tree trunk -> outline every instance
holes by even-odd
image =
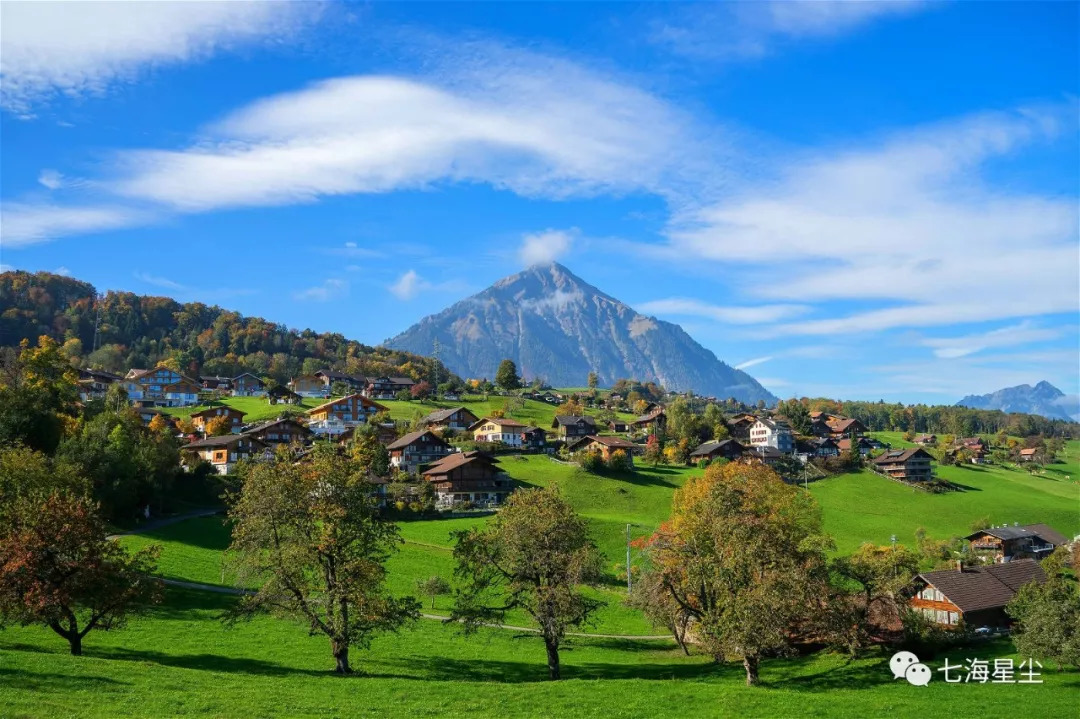
[[[341,674],[348,674],[352,672],[348,659],[349,648],[348,644],[343,643],[332,640],[332,652],[336,662],[335,672]]]
[[[759,657],[756,655],[746,655],[743,660],[743,664],[746,671],[746,686],[755,686],[759,684]]]
[[[677,620],[676,621],[673,633],[677,643],[687,657],[690,655],[685,637],[687,628],[685,624]]]
[[[559,656],[557,643],[556,643],[545,638],[545,642],[547,651],[547,660],[549,672],[549,679],[554,680],[559,680],[561,676],[560,660]]]
[[[76,656],[82,656],[82,637],[77,633],[72,633],[67,638],[69,642],[71,655]]]

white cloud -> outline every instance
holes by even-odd
[[[324,302],[341,297],[348,293],[349,287],[349,283],[345,280],[334,278],[328,278],[318,285],[302,290],[293,293],[293,298],[300,301],[315,301]]]
[[[0,106],[21,113],[29,112],[33,105],[58,93],[73,95],[104,93],[115,82],[136,78],[144,68],[198,60],[224,49],[270,38],[284,37],[320,11],[317,3],[259,2],[7,2],[0,5],[0,43],[4,48],[0,61]]]
[[[654,300],[637,304],[639,311],[661,315],[690,316],[698,316],[729,324],[758,324],[775,322],[805,313],[810,308],[797,304],[776,304],[756,306],[724,306],[710,304],[693,299],[676,297]]]
[[[1041,328],[1029,320],[1017,324],[985,332],[950,338],[925,338],[920,342],[925,346],[932,347],[935,356],[945,359],[964,357],[986,349],[1019,345],[1056,339],[1063,334],[1063,329]]]
[[[734,369],[740,370],[744,370],[769,361],[775,358],[772,356],[763,356],[745,361],[734,366]]]
[[[573,230],[568,231],[549,229],[542,232],[524,235],[518,255],[522,263],[527,267],[539,264],[548,264],[554,262],[567,253],[570,249],[577,231]]]
[[[127,208],[114,206],[64,206],[53,204],[31,204],[11,201],[0,206],[0,243],[7,248],[19,247],[46,241],[69,234],[87,234],[137,225],[150,219],[148,213]]]
[[[848,33],[879,19],[912,13],[926,7],[926,3],[915,0],[763,0],[758,2],[717,3],[682,6],[664,7],[665,16],[652,22],[651,41],[677,54],[696,59],[725,59],[754,58],[767,54],[776,43],[786,38],[824,38]]]
[[[388,287],[390,292],[401,300],[409,300],[416,296],[421,290],[430,286],[414,270],[410,269],[401,275],[398,280]]]
[[[43,169],[39,175],[38,180],[39,184],[51,190],[56,190],[63,186],[64,182],[63,176],[59,171],[48,169]]]
[[[144,283],[155,286],[176,291],[184,291],[189,289],[187,286],[165,277],[154,275],[140,271],[135,271],[134,277]]]
[[[71,276],[71,270],[65,266],[59,266],[54,271],[55,274],[63,276]]]
[[[774,326],[773,335],[826,335],[881,330],[903,326],[930,326],[1077,311],[1080,294],[1078,218],[1074,199],[987,187],[981,165],[1035,142],[1051,141],[1067,129],[1074,103],[1059,107],[1027,108],[1011,113],[984,114],[897,135],[873,147],[831,153],[795,162],[784,169],[778,182],[749,185],[729,199],[678,215],[670,231],[670,245],[658,251],[664,256],[713,260],[730,269],[732,262],[743,262],[750,268],[767,262],[767,270],[742,272],[747,292],[773,300],[796,300],[803,303],[864,299],[883,300],[894,304],[845,316],[805,320]]]
[[[543,313],[546,310],[560,311],[573,304],[581,303],[584,299],[584,294],[579,290],[567,292],[563,290],[556,290],[545,296],[537,299],[529,299],[521,301],[519,305],[521,309],[530,309],[539,313]]]

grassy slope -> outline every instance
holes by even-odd
[[[480,418],[489,415],[492,411],[505,409],[508,397],[491,396],[485,401],[482,396],[467,396],[459,402],[453,402],[378,400],[379,404],[388,408],[391,418],[410,422],[417,414],[425,415],[438,409],[465,406]],[[301,405],[290,405],[284,404],[270,405],[265,398],[251,397],[224,397],[221,403],[246,412],[245,421],[252,421],[277,417],[283,410],[292,408],[307,410],[329,401],[318,398],[304,398]],[[556,406],[530,399],[525,401],[521,409],[508,412],[507,416],[523,423],[549,428],[555,415]],[[186,417],[204,407],[165,408],[166,413],[179,417]],[[621,419],[630,419],[634,415],[623,413],[617,413]],[[588,410],[588,414],[596,414],[598,410]]]
[[[918,688],[893,680],[883,656],[849,662],[834,655],[772,660],[762,666],[763,687],[748,689],[743,685],[741,666],[715,666],[702,656],[685,657],[667,642],[570,639],[562,653],[565,680],[546,683],[542,642],[537,638],[493,629],[467,639],[456,628],[425,620],[397,635],[379,636],[368,650],[351,653],[359,675],[342,679],[327,672],[332,663],[325,638],[308,636],[304,626],[266,617],[227,630],[217,619],[232,601],[229,597],[171,589],[167,603],[121,632],[91,634],[81,658],[66,655],[64,643],[46,629],[15,627],[0,634],[0,714],[5,716],[96,717],[137,716],[391,716],[469,716],[738,717],[994,716],[1021,704],[1026,716],[1061,717],[1073,715],[1078,674],[1046,672],[1044,686],[973,684],[945,685],[938,674],[928,687]],[[979,659],[1008,654],[1008,644],[990,644],[977,650]],[[944,656],[929,661],[933,669],[942,666]],[[963,663],[964,653],[950,656],[953,664]]]

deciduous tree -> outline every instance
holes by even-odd
[[[497,369],[495,380],[495,384],[503,390],[512,390],[520,388],[521,382],[516,365],[511,359],[504,359],[500,363]]]
[[[434,609],[436,596],[449,594],[451,590],[450,584],[441,576],[436,575],[423,579],[418,579],[416,583],[417,591],[419,595],[430,597],[431,601],[431,608]]]
[[[695,620],[694,631],[701,644],[718,660],[739,656],[744,664],[747,685],[757,685],[760,659],[764,656],[790,651],[793,641],[823,602],[827,587],[826,551],[831,541],[821,533],[820,514],[811,496],[784,482],[764,465],[729,464],[709,467],[703,477],[691,478],[674,496],[671,519],[651,538],[651,565],[676,602]]]
[[[368,468],[349,458],[339,456],[331,446],[317,446],[310,461],[297,464],[285,456],[249,467],[239,493],[231,496],[229,515],[234,525],[230,556],[239,580],[261,580],[259,591],[243,599],[231,617],[235,620],[265,611],[300,620],[313,632],[327,635],[338,673],[351,673],[349,650],[354,647],[366,647],[377,633],[396,630],[419,615],[419,604],[414,598],[395,598],[385,589],[386,561],[401,541],[397,526],[379,516],[374,488],[366,479]]]
[[[123,626],[128,616],[161,599],[160,581],[151,577],[155,569],[157,548],[152,546],[130,555],[120,544],[106,538],[105,526],[91,500],[74,494],[55,492],[47,498],[19,500],[0,531],[0,619],[26,625],[43,624],[68,641],[72,655],[81,655],[83,638],[93,629],[108,630]]]
[[[590,537],[585,519],[577,514],[555,487],[540,489],[522,489],[512,494],[498,515],[487,525],[455,533],[455,575],[463,582],[456,594],[452,617],[464,622],[466,631],[473,631],[484,623],[501,623],[507,611],[520,608],[536,621],[546,646],[549,677],[557,680],[561,676],[559,648],[567,630],[585,624],[603,603],[584,594],[579,586],[595,584],[601,576],[602,557]]]

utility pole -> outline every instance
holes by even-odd
[[[433,373],[432,394],[436,399],[440,398],[437,388],[438,388],[439,372],[439,358],[440,346],[437,336],[433,342]]]
[[[630,533],[631,526],[629,522],[626,526],[626,561],[627,583],[627,589],[628,595],[632,592],[631,558]]]
[[[101,308],[101,304],[105,296],[95,294],[96,313],[94,331],[92,346],[92,352],[98,350],[98,342]]]

